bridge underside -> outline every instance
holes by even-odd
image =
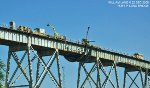
[[[62,55],[63,52],[56,49],[47,50],[46,48],[39,49],[38,47],[30,45],[25,44],[23,45],[14,45],[13,43],[13,46],[9,46],[8,60],[7,63],[6,83],[6,87],[9,88],[23,87],[36,88],[40,88],[41,85],[47,74],[49,76],[56,88],[63,88],[62,81],[59,59],[59,55]],[[76,55],[72,55],[72,57],[76,57],[80,59],[79,60],[71,59],[69,56],[71,56],[71,54],[64,54],[67,55],[63,57],[68,58],[70,58],[68,61],[75,61],[79,63],[78,72],[77,70],[78,74],[76,85],[77,84],[76,88],[83,88],[88,85],[89,87],[86,88],[105,88],[109,85],[112,88],[127,88],[127,86],[130,88],[134,87],[141,88],[147,88],[148,86],[148,80],[149,70],[144,68],[127,65],[113,61],[109,61],[102,58],[93,58],[93,63],[87,61],[90,59],[89,55],[82,55],[78,56]],[[119,67],[123,67],[124,69],[123,80],[123,85],[121,86],[119,81],[119,77],[118,75],[119,73],[117,69]],[[51,67],[54,63],[55,61],[57,64],[56,68],[57,68],[58,77],[54,76],[53,72],[51,71]],[[19,79],[22,74],[25,78],[27,82],[24,84],[15,84],[18,79]],[[14,71],[10,73],[10,68],[12,64],[12,63],[11,59],[15,61],[16,67]],[[48,61],[44,61],[44,59],[41,59],[45,56],[49,56],[50,57]],[[18,55],[17,56],[17,52],[21,52],[24,51],[23,57]],[[113,72],[115,75],[115,81],[110,79]],[[33,67],[32,67],[34,63],[38,64],[36,66],[36,71],[33,71]],[[25,66],[23,65],[22,64],[24,60],[27,60],[27,64]],[[135,77],[131,77],[133,76],[129,74],[133,72],[133,73],[137,73]],[[127,83],[127,76],[129,81],[130,79],[132,83],[128,84]],[[86,68],[87,64],[92,64],[91,68],[87,67]],[[141,84],[135,82],[136,79],[140,80]],[[33,77],[33,74],[36,74],[36,78]],[[18,75],[17,71],[19,70],[21,71]],[[85,79],[80,77],[84,75]],[[106,70],[106,68],[110,68],[110,70]],[[84,74],[80,72],[83,70]],[[94,77],[92,77],[92,74],[94,74]],[[102,77],[102,73],[103,75],[105,77]],[[42,70],[42,71],[39,70],[43,69]],[[140,79],[137,78],[141,77],[140,78]]]
[[[87,63],[91,63],[96,62],[97,58],[93,57],[89,55],[88,56],[88,52],[87,54],[82,53],[84,54],[79,54],[71,52],[67,52],[60,50],[59,51],[59,55],[65,56],[64,57],[65,59],[71,62],[78,62]],[[16,42],[8,41],[6,43],[6,40],[1,40],[0,44],[1,43],[3,45],[5,45],[10,46],[12,51],[22,51],[26,49],[27,44],[20,43]],[[48,56],[51,55],[54,50],[55,52],[55,49],[53,48],[50,49],[46,47],[36,46],[37,45],[33,45],[31,46],[35,49],[33,50],[39,51],[43,51],[41,52],[44,56]],[[127,64],[123,63],[119,63],[118,61],[117,66],[125,68],[129,68],[131,72],[132,71],[139,71],[138,67],[139,68],[141,67],[136,66],[132,66],[132,65],[125,63]],[[105,59],[104,58],[100,58],[102,63],[103,63],[104,66],[111,66],[114,61]],[[141,71],[146,72],[146,70],[145,68],[141,68]],[[150,69],[147,69],[149,71],[147,72],[150,73]],[[150,75],[150,74],[147,74],[149,75]]]

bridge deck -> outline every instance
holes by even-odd
[[[64,56],[67,60],[74,61],[78,61],[78,62],[82,61],[86,63],[90,63],[95,62],[97,58],[100,58],[106,66],[110,65],[112,61],[116,61],[118,63],[117,65],[122,67],[133,68],[132,70],[137,70],[136,67],[140,67],[144,70],[143,71],[147,69],[150,71],[150,62],[145,60],[137,59],[131,56],[107,50],[97,47],[95,47],[91,45],[88,46],[87,51],[89,51],[88,55],[89,54],[90,55],[88,59],[87,57],[86,60],[82,59],[83,60],[79,60],[79,59],[83,54],[85,51],[85,47],[83,44],[79,43],[77,43],[69,41],[60,40],[43,36],[41,36],[34,34],[23,32],[17,30],[13,30],[6,28],[0,27],[0,44],[3,45],[11,46],[13,45],[17,45],[19,49],[19,46],[24,46],[22,45],[30,43],[35,49],[36,50],[41,50],[45,51],[48,50],[52,50],[55,48],[57,48],[60,52],[60,54]]]

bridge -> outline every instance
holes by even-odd
[[[76,88],[87,88],[89,87],[85,87],[87,83],[88,84],[93,88],[107,88],[108,83],[110,83],[111,87],[112,88],[127,88],[127,86],[130,88],[134,85],[138,88],[148,88],[149,86],[148,81],[148,77],[150,74],[150,62],[145,60],[146,59],[138,59],[132,56],[104,49],[103,48],[88,44],[88,45],[83,44],[79,42],[72,42],[68,40],[62,40],[50,37],[24,32],[17,30],[13,30],[9,28],[1,27],[0,28],[0,43],[1,45],[5,45],[9,47],[7,62],[6,80],[5,84],[6,88],[26,87],[31,88],[40,88],[41,85],[47,74],[50,77],[56,87],[57,88],[63,88],[62,81],[62,75],[60,69],[61,69],[59,61],[59,55],[64,56],[64,57],[67,61],[79,63],[77,74]],[[121,67],[124,68],[123,80],[123,84],[124,85],[120,86],[118,78],[119,71],[118,73],[117,67]],[[21,75],[24,75],[24,80],[28,81],[23,84],[16,85],[15,82],[19,79]],[[58,76],[56,77],[51,70],[51,68],[54,63],[55,61],[57,64],[57,68],[56,68]],[[111,74],[114,69],[115,77],[115,84],[110,78]],[[81,81],[81,71],[82,69],[85,73],[85,79]],[[91,69],[87,70],[86,64],[92,64]],[[138,72],[136,73],[134,78],[129,74],[133,72]],[[127,84],[127,76],[131,80],[131,84]],[[49,56],[48,61],[44,61],[43,57],[46,57],[44,56]],[[138,80],[139,80],[141,85],[134,80],[138,78],[138,76],[140,76]],[[26,65],[22,65],[22,63],[26,60],[27,60],[27,64]],[[96,78],[91,75],[94,71],[96,74]],[[23,56],[16,54],[19,52],[23,52]],[[101,77],[102,73],[105,78],[103,82]],[[105,68],[106,68],[110,66],[110,70],[107,72]],[[21,71],[18,75],[17,71],[19,70]],[[36,74],[36,77],[33,77],[33,74]],[[16,69],[15,67],[10,67],[16,65]]]

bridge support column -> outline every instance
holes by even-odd
[[[141,67],[137,67],[133,69],[138,69],[136,70],[132,70],[132,68],[125,68],[124,73],[124,81],[123,88],[128,88],[126,87],[131,88],[133,87],[133,83],[137,88],[142,88],[140,87],[144,88],[148,88],[148,70],[147,69],[143,70]],[[128,76],[129,78],[130,80],[127,81],[129,82],[131,79],[131,83],[129,83],[128,84],[129,86],[126,85],[127,83],[126,80]],[[134,78],[132,77],[133,75],[130,75],[130,73],[133,73],[137,75],[134,75],[135,77]],[[137,84],[136,80],[136,78],[137,80],[139,75],[140,81],[139,79]],[[145,77],[143,77],[144,74]]]
[[[80,75],[81,67],[81,63],[79,63],[78,72],[77,84],[77,88],[79,88],[80,82]]]
[[[30,53],[30,46],[32,45],[28,44],[27,51],[28,57],[27,55],[28,59],[29,71],[29,80],[30,78],[29,83],[29,88],[32,88],[33,86],[33,81],[32,68],[32,63]]]
[[[87,81],[89,82],[90,86],[93,86],[91,85],[91,80],[92,80],[92,81],[96,85],[97,85],[93,78],[91,77],[91,75],[94,68],[95,68],[96,64],[95,64],[92,66],[91,70],[88,72],[85,66],[84,66],[84,63],[79,63],[79,69],[78,69],[78,80],[77,80],[77,88],[84,88],[84,87]],[[80,72],[82,67],[86,75],[86,78],[84,79],[83,83],[80,85]],[[92,79],[90,80],[90,79]]]
[[[48,75],[57,88],[62,88],[62,82],[60,68],[59,55],[59,51],[56,49],[49,51],[45,51],[46,53],[41,53],[45,50],[34,50],[32,46],[28,45],[26,46],[22,46],[16,45],[18,46],[11,46],[9,47],[7,63],[6,79],[5,84],[6,88],[14,88],[19,87],[19,88],[23,87],[34,88],[39,88],[44,80],[46,75],[48,74]],[[57,76],[58,80],[56,78],[53,74],[51,70],[50,69],[55,60],[57,64],[58,78]],[[43,56],[50,56],[50,57],[47,62],[42,59]],[[32,69],[32,66],[37,62],[36,69]],[[37,77],[33,77],[33,73],[35,76]],[[39,68],[42,66],[44,68]],[[24,78],[27,79],[25,81]],[[23,78],[20,77],[25,77]],[[18,82],[21,81],[23,82]],[[16,65],[16,69],[15,67]],[[20,51],[22,52],[19,52]],[[23,52],[25,53],[22,53]]]
[[[9,78],[8,80],[10,69],[10,64],[11,56],[11,52],[9,48],[8,55],[7,64],[6,77],[5,84],[6,88],[10,87],[9,86],[9,81],[8,83]]]
[[[147,84],[148,80],[148,70],[146,68],[145,74],[144,87],[144,88],[148,88],[148,82]]]
[[[88,63],[84,64],[86,63],[79,63],[78,72],[77,87],[78,88],[84,88],[86,86],[87,82],[89,83],[90,87],[91,88],[106,88],[106,87],[109,81],[112,87],[113,88],[119,88],[119,82],[118,77],[117,66],[116,62],[112,62],[110,66],[111,66],[111,67],[108,73],[107,73],[103,64],[106,64],[102,62],[101,61],[98,57],[97,60],[93,65],[92,65],[90,70],[87,70],[89,69],[84,66]],[[117,84],[116,87],[110,78],[111,74],[114,69],[115,70],[116,84]],[[84,71],[86,76],[84,80],[82,82],[81,80],[81,76],[80,78],[82,68],[83,70]],[[104,74],[105,78],[102,82],[101,75]],[[95,75],[92,76],[92,74],[93,74],[96,73],[97,75],[95,80],[95,76],[94,78]]]
[[[126,85],[126,76],[127,72],[125,68],[124,73],[124,77],[123,88],[127,88],[125,87]]]
[[[10,46],[9,49],[7,63],[7,69],[6,76],[6,80],[5,84],[7,88],[16,87],[25,87],[29,86],[27,87],[32,88],[32,68],[31,63],[30,52],[28,46],[27,46],[23,48],[27,48],[26,49],[21,59],[19,61],[19,58],[16,53],[18,51],[13,49],[17,47],[15,46]],[[19,85],[15,85],[14,87],[14,85],[17,79],[19,79],[19,78],[21,75],[22,74],[24,75],[25,79],[26,79],[28,84]],[[22,63],[25,58],[26,54],[28,54],[27,59],[28,57],[28,65],[24,66],[26,67],[24,69],[21,64],[22,64]],[[21,74],[19,74],[13,82],[13,80],[18,70],[19,68],[21,72]],[[25,71],[25,70],[29,65],[29,77],[27,74]],[[14,69],[16,63],[17,67]],[[13,59],[14,61],[14,63],[10,63],[12,62]],[[10,70],[12,71],[10,74]],[[34,59],[33,57],[32,60]],[[13,67],[10,66],[12,65]],[[15,70],[12,70],[13,69]]]
[[[37,69],[36,78],[37,76],[36,82],[33,88],[39,88],[41,85],[47,74],[48,74],[50,78],[51,78],[54,83],[56,87],[61,88],[62,88],[62,83],[60,69],[59,57],[59,53],[58,50],[54,50],[56,51],[53,51],[52,55],[51,52],[47,52],[41,53],[43,52],[39,51],[38,52],[39,57],[38,55]],[[57,66],[58,76],[59,81],[57,81],[57,80],[50,69],[55,60],[56,59]],[[43,56],[47,56],[48,53],[50,55],[51,53],[51,56],[48,62],[47,63],[42,59],[40,59],[40,56],[42,58]],[[40,75],[39,71],[39,67],[40,63],[42,65],[44,69]]]
[[[112,88],[118,88],[119,88],[119,82],[118,78],[117,65],[115,61],[112,62],[107,64],[103,62],[99,59],[99,63],[101,72],[104,74],[105,78],[102,84],[101,83],[101,88],[106,88],[106,87],[109,81],[110,85],[111,83]],[[116,82],[117,86],[115,87],[115,86],[113,82],[110,78],[113,71],[114,69],[115,71]],[[109,69],[108,74],[105,68],[105,66],[110,66],[110,71]],[[102,74],[101,73],[101,75],[102,75]]]
[[[37,62],[36,75],[36,82],[38,82],[40,74],[40,65],[41,67],[40,63],[41,65],[39,58]],[[42,59],[42,57],[40,53],[37,54],[40,56],[38,57]]]

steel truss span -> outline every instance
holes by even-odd
[[[128,87],[132,88],[133,85],[137,87],[138,88],[148,88],[149,86],[149,78],[148,78],[150,70],[150,62],[145,60],[139,59],[137,59],[132,56],[127,55],[107,50],[97,47],[95,47],[91,45],[86,46],[80,43],[77,43],[66,40],[60,40],[46,37],[34,34],[23,32],[17,30],[13,30],[6,28],[0,27],[0,43],[1,45],[5,45],[9,47],[7,63],[6,80],[5,84],[6,88],[28,87],[29,88],[40,88],[41,85],[46,76],[48,75],[55,86],[57,88],[63,88],[60,68],[59,55],[63,55],[65,59],[71,62],[75,62],[79,63],[77,74],[78,74],[77,77],[76,88],[85,88],[86,85],[89,84],[89,88],[107,88],[108,82],[111,86],[111,88],[127,88],[127,76],[131,81],[131,82]],[[119,78],[118,73],[119,73],[117,67],[122,67],[124,70],[124,79],[122,87],[119,83],[121,82],[117,79]],[[20,85],[16,85],[15,82],[19,79],[22,74],[23,76],[26,81],[25,83]],[[57,78],[53,73],[50,68],[55,63],[56,63],[57,73]],[[113,72],[114,72],[115,76],[115,83],[110,79]],[[47,62],[42,59],[45,55],[50,57]],[[137,72],[136,76],[134,78],[129,74],[133,72]],[[94,64],[92,65],[90,70],[85,66],[90,63],[90,64]],[[140,78],[139,80],[141,81],[141,85],[137,84],[135,80],[137,79]],[[21,52],[23,51],[24,52],[22,56],[18,55],[17,56],[17,52]],[[84,71],[85,79],[81,79],[81,75]],[[25,61],[23,60],[27,60],[27,64],[25,66],[21,64]],[[33,64],[34,66],[36,62],[36,71],[33,71]],[[16,68],[11,68],[11,64],[16,64]],[[101,74],[105,75],[105,79],[102,80]],[[107,72],[106,68],[110,66],[110,70]],[[96,77],[92,77],[92,73],[97,75]],[[33,77],[33,74],[36,74],[36,78]],[[42,68],[42,72],[38,71]],[[18,74],[18,70],[20,70],[20,73]],[[11,73],[10,70],[14,70]]]

